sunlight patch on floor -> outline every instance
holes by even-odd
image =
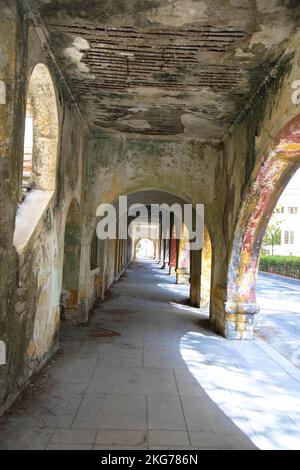
[[[259,449],[300,449],[300,430],[294,423],[299,423],[300,415],[300,384],[286,373],[272,361],[265,357],[259,347],[255,344],[245,346],[245,353],[252,354],[254,360],[247,363],[243,356],[243,344],[239,342],[240,353],[225,340],[216,336],[209,337],[200,333],[190,331],[182,337],[180,343],[180,352],[190,372],[211,399],[234,423],[238,428],[244,432]]]

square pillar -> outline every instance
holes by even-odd
[[[176,284],[189,284],[190,274],[190,261],[189,238],[189,234],[185,225],[182,225],[181,234],[178,246],[177,266],[176,271]]]
[[[191,265],[190,268],[190,303],[195,307],[200,307],[201,299],[201,274],[202,250],[192,250],[190,254]]]

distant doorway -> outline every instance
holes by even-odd
[[[154,242],[149,239],[145,238],[137,241],[136,243],[135,258],[138,259],[154,259],[155,251]]]

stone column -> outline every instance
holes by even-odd
[[[236,340],[246,340],[253,339],[253,330],[256,323],[256,316],[260,310],[259,306],[255,302],[251,303],[233,302],[225,302],[225,316],[224,335],[227,339]]]
[[[189,234],[185,225],[183,223],[181,231],[181,234],[178,246],[178,252],[176,272],[176,284],[188,284],[190,276],[190,261],[189,238]]]
[[[170,239],[165,239],[164,242],[164,256],[163,267],[166,269],[170,268],[169,267],[169,255],[170,243]]]
[[[230,340],[248,340],[253,338],[253,328],[256,314],[260,311],[255,299],[245,295],[234,295],[235,291],[229,297],[228,292],[231,286],[228,287],[228,272],[230,272],[230,268],[228,264],[227,255],[225,248],[225,244],[219,236],[219,240],[213,244],[214,254],[213,259],[218,260],[218,264],[214,261],[212,265],[212,289],[211,298],[210,321],[211,326],[216,332]],[[249,277],[244,285],[247,291],[248,283],[252,284],[253,280]],[[234,279],[233,288],[235,289],[239,280]]]
[[[175,237],[175,227],[173,226],[171,233],[170,243],[169,254],[169,274],[171,275],[176,273],[177,260],[178,250],[178,242]]]
[[[162,228],[161,217],[160,215],[159,222],[159,230],[157,243],[158,247],[158,254],[157,259],[159,264],[162,263],[163,265],[164,255],[164,241],[162,238]]]
[[[191,304],[195,307],[200,307],[201,301],[201,270],[202,250],[192,250],[190,253],[190,300]]]
[[[162,264],[161,269],[165,269],[164,258],[165,260],[165,254],[166,246],[165,241],[163,238],[161,241],[161,260]]]
[[[202,257],[201,266],[201,299],[200,303],[201,307],[207,306],[210,302],[211,286],[211,279],[212,257],[212,249],[211,242],[208,230],[204,225],[204,236],[203,247],[201,257]]]
[[[119,250],[120,246],[119,241],[120,243],[119,239],[116,239],[115,242],[115,278],[117,278],[119,274]]]

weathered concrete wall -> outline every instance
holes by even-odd
[[[32,373],[36,371],[49,357],[57,347],[57,335],[59,327],[59,304],[62,279],[65,223],[69,205],[74,196],[81,197],[82,151],[84,140],[84,125],[51,57],[32,24],[22,17],[22,22],[16,12],[3,16],[1,7],[1,22],[0,26],[1,44],[1,71],[9,89],[8,104],[1,109],[1,126],[5,123],[6,128],[1,130],[1,184],[1,234],[0,244],[2,260],[0,294],[1,302],[0,333],[7,345],[8,356],[6,366],[0,367],[1,383],[0,409],[9,404]],[[26,94],[32,70],[37,63],[42,63],[47,66],[51,74],[56,92],[59,127],[59,141],[57,155],[57,174],[55,190],[25,246],[16,253],[13,244],[13,238],[23,156],[23,143]]]
[[[0,267],[0,338],[6,344],[7,352],[6,365],[0,365],[0,404],[5,400],[8,388],[15,379],[9,376],[15,372],[11,362],[16,360],[16,353],[7,346],[13,341],[19,332],[16,328],[17,320],[14,307],[15,303],[15,251],[12,243],[13,237],[15,208],[16,204],[14,200],[14,189],[11,181],[14,164],[14,155],[20,148],[20,136],[18,139],[14,122],[14,114],[16,110],[16,97],[20,92],[20,83],[16,80],[17,66],[17,57],[19,61],[19,66],[23,65],[21,58],[23,53],[22,32],[16,13],[15,2],[8,3],[1,0],[0,37],[1,50],[0,55],[0,78],[5,84],[6,94],[4,103],[0,105],[0,256],[1,260]],[[21,123],[18,117],[16,125]]]

